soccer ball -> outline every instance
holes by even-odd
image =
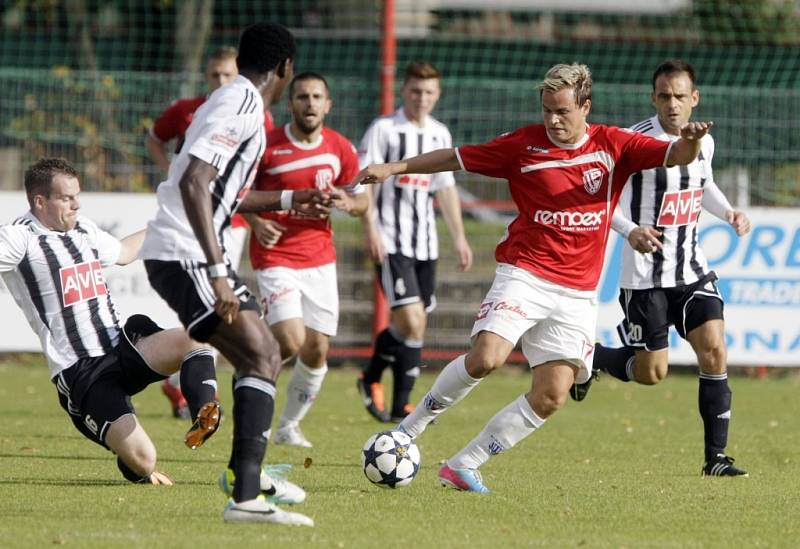
[[[362,467],[367,478],[373,483],[381,487],[396,488],[409,485],[419,470],[420,462],[420,453],[418,447],[407,434],[396,430],[388,430],[372,435],[363,446],[362,457]]]

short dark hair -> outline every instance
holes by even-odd
[[[284,77],[282,64],[288,59],[294,58],[296,51],[296,45],[294,37],[291,32],[280,24],[272,23],[256,23],[246,28],[240,37],[239,50],[237,58],[237,64],[240,72],[251,71],[261,74],[269,72],[278,68],[280,77]]]
[[[653,73],[652,82],[653,91],[655,88],[656,80],[663,75],[670,75],[685,72],[688,76],[692,84],[692,88],[695,89],[695,71],[692,65],[687,62],[680,59],[669,59],[669,60],[662,62]]]
[[[421,60],[410,62],[406,67],[404,83],[412,78],[423,79],[433,79],[431,78],[441,79],[442,75],[441,71],[434,65],[430,62]]]
[[[27,168],[24,174],[24,186],[29,204],[33,207],[33,200],[35,196],[40,195],[49,197],[53,180],[56,175],[65,175],[71,177],[78,178],[78,171],[66,160],[62,158],[48,157],[39,160]]]
[[[311,71],[305,71],[294,76],[290,83],[289,87],[289,91],[290,99],[294,91],[294,85],[298,82],[313,80],[321,81],[324,85],[326,91],[330,96],[329,87],[327,81],[323,76],[318,73]]]

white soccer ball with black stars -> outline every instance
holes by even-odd
[[[409,485],[419,470],[421,456],[418,447],[407,433],[396,430],[388,430],[372,435],[363,446],[362,457],[362,464],[365,475],[373,483],[379,486],[389,488],[397,488]]]

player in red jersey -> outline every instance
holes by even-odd
[[[476,438],[443,465],[438,475],[443,485],[466,491],[489,493],[477,469],[493,455],[504,452],[534,432],[564,404],[573,382],[583,383],[591,376],[597,309],[596,291],[613,211],[626,180],[634,172],[663,165],[688,164],[699,154],[700,140],[713,124],[695,121],[681,127],[681,138],[672,144],[615,127],[586,124],[591,105],[591,75],[586,65],[553,65],[539,86],[543,123],[526,126],[484,144],[435,151],[400,162],[369,166],[359,174],[358,181],[371,184],[400,173],[426,173],[462,169],[506,179],[519,212],[496,249],[497,269],[494,282],[478,312],[472,332],[471,350],[448,364],[418,406],[398,427],[416,438],[436,416],[466,396],[484,377],[502,366],[518,341],[532,370],[533,388],[497,413]]]
[[[148,134],[145,144],[151,159],[158,167],[163,175],[168,175],[170,161],[168,144],[175,140],[174,153],[178,154],[183,144],[186,131],[191,123],[196,111],[213,91],[231,82],[239,74],[236,62],[237,50],[232,47],[222,47],[212,53],[207,62],[205,73],[208,90],[206,95],[190,98],[177,99],[159,116]],[[238,268],[247,237],[247,224],[242,215],[236,214],[231,220],[231,224],[226,235],[226,251],[234,268]],[[161,384],[162,391],[169,400],[175,417],[190,417],[190,411],[181,389],[179,377],[175,374]],[[270,131],[275,127],[270,111],[265,110],[265,130]]]
[[[296,355],[292,377],[287,388],[287,401],[272,440],[276,444],[287,444],[308,447],[312,446],[299,428],[299,423],[307,413],[320,390],[327,368],[326,360],[330,337],[336,335],[339,309],[336,269],[336,253],[330,219],[312,218],[291,210],[248,216],[253,228],[250,250],[251,263],[255,270],[268,324],[279,343],[284,364]],[[295,76],[289,87],[289,109],[292,119],[291,123],[270,132],[267,137],[267,147],[258,169],[255,186],[259,190],[301,189],[314,188],[328,192],[343,188],[335,205],[353,216],[362,215],[368,208],[368,196],[363,187],[352,184],[358,171],[358,158],[355,148],[345,137],[323,124],[332,104],[326,80],[319,74],[307,72]]]

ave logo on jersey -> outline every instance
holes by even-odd
[[[60,275],[62,294],[62,302],[65,308],[108,293],[103,272],[99,261],[91,261],[60,268]]]
[[[583,171],[582,177],[585,190],[590,194],[596,194],[602,186],[604,172],[598,168],[593,168]]]
[[[687,189],[679,191],[666,192],[663,197],[656,225],[664,227],[671,226],[683,226],[693,224],[697,222],[702,206],[702,201],[703,189]]]

